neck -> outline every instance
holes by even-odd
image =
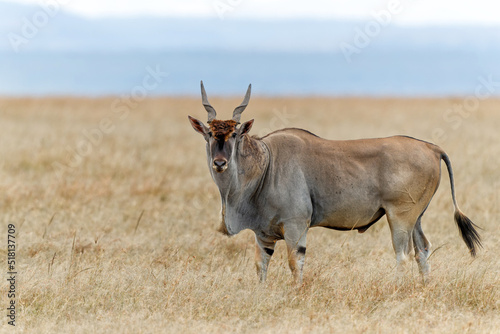
[[[233,217],[226,219],[226,212],[228,208],[237,209],[242,201],[249,202],[260,193],[269,165],[270,159],[270,154],[266,145],[260,140],[246,135],[241,140],[234,152],[228,169],[222,173],[217,173],[212,170],[212,176],[219,189],[222,203],[222,224],[220,230],[226,234],[234,234],[247,227],[245,226],[235,226],[239,223],[234,221]]]
[[[261,140],[245,135],[237,145],[234,152],[227,170],[222,173],[218,173],[213,170],[211,172],[214,180],[220,191],[221,195],[231,196],[240,194],[242,189],[246,189],[261,180],[266,172],[269,162],[269,153],[266,145]]]

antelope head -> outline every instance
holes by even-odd
[[[253,124],[254,120],[247,121],[239,127],[241,115],[247,106],[251,95],[251,83],[249,86],[243,101],[239,106],[234,109],[232,120],[220,120],[216,119],[216,111],[208,101],[206,92],[202,80],[201,87],[202,103],[208,114],[208,126],[204,125],[201,121],[190,116],[188,117],[194,130],[203,135],[207,143],[207,157],[209,165],[215,173],[223,173],[230,167],[232,158],[237,144],[241,137],[249,132]]]

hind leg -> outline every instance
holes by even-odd
[[[431,245],[425,236],[422,230],[421,225],[421,219],[423,213],[419,217],[413,231],[413,240],[415,255],[415,259],[418,264],[420,273],[422,274],[425,280],[428,276],[430,272],[430,265],[426,262],[430,254]]]
[[[403,265],[407,262],[408,256],[412,249],[413,243],[412,234],[414,227],[416,218],[412,218],[412,216],[407,212],[402,213],[388,213],[387,216],[391,232],[392,238],[393,247],[395,252],[397,263],[397,268],[399,272],[403,269]]]

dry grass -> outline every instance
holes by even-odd
[[[450,155],[455,170],[458,199],[464,212],[483,228],[484,248],[474,261],[470,258],[454,224],[448,177],[443,177],[441,186],[423,219],[423,229],[437,251],[433,254],[431,280],[426,286],[422,285],[413,260],[404,281],[398,284],[394,277],[395,261],[386,220],[382,220],[363,234],[316,229],[310,230],[303,287],[293,287],[287,265],[285,247],[279,243],[270,267],[268,283],[258,285],[253,263],[254,245],[253,233],[247,230],[231,239],[217,233],[220,206],[217,190],[210,178],[206,164],[203,139],[192,130],[187,120],[187,114],[203,119],[207,116],[198,99],[148,99],[127,115],[112,113],[112,98],[106,99],[0,99],[0,126],[2,130],[0,182],[2,252],[1,267],[6,268],[5,244],[7,223],[15,223],[18,230],[18,331],[42,333],[153,333],[157,332],[330,333],[340,332],[399,333],[491,333],[500,329],[499,292],[500,281],[498,220],[500,213],[500,130],[500,101],[485,101],[460,124],[447,122],[443,117],[445,110],[461,99],[418,100],[378,99],[253,99],[242,119],[256,118],[252,132],[257,134],[285,126],[306,128],[323,137],[341,139],[405,134],[432,141],[436,139],[432,131],[442,128],[448,139],[437,141]],[[86,146],[82,131],[97,128],[103,118],[109,118],[115,127],[98,143]],[[212,99],[211,103],[227,117],[241,99]],[[89,150],[80,161],[73,161],[72,152],[78,146]],[[54,169],[54,162],[75,164],[63,172]],[[2,309],[7,301],[4,281],[1,286]],[[4,316],[1,331],[9,330]]]

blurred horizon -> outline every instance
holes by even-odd
[[[37,5],[30,0],[18,2],[0,1],[0,96],[99,96],[129,94],[140,88],[146,96],[171,95],[199,96],[199,80],[204,80],[210,95],[241,95],[249,83],[253,84],[255,94],[267,96],[375,96],[428,97],[474,95],[477,86],[488,80],[493,83],[492,96],[500,96],[500,38],[500,16],[498,22],[488,11],[470,7],[470,21],[463,20],[464,6],[457,4],[455,17],[445,13],[429,13],[427,21],[421,12],[427,7],[408,1],[401,1],[397,8],[387,2],[360,0],[352,2],[341,1],[338,6],[326,5],[323,11],[313,4],[324,4],[324,1],[314,1],[308,6],[301,6],[293,0],[275,20],[270,17],[271,12],[283,5],[275,1],[268,2],[269,11],[258,15],[256,11],[266,4],[260,0],[253,4],[242,1],[191,1],[189,5],[165,1],[146,0],[134,15],[127,14],[139,5],[126,0],[114,16],[111,2],[103,0],[101,8],[94,2],[48,0]],[[446,0],[435,3],[437,9],[451,3]],[[363,10],[354,9],[353,3],[364,4]],[[148,89],[142,87],[148,78],[157,80],[149,82]],[[158,16],[149,16],[156,7]]]

